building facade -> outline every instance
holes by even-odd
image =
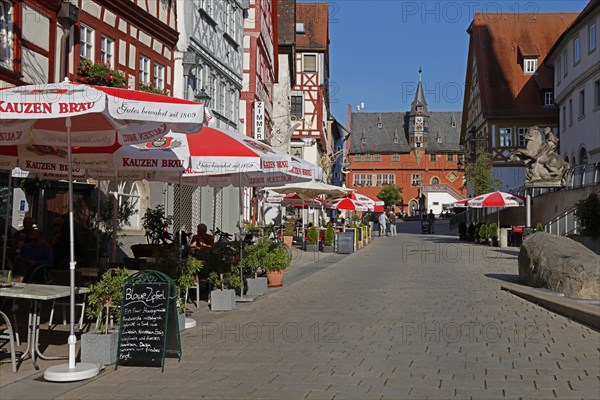
[[[600,1],[592,0],[567,30],[559,38],[547,57],[548,64],[552,66],[554,71],[554,100],[559,113],[560,140],[559,144],[560,154],[571,166],[591,164],[600,162],[600,49],[598,49],[600,21]]]
[[[349,172],[346,176],[346,186],[366,195],[376,196],[385,185],[393,184],[402,188],[403,204],[396,210],[415,216],[432,208],[437,215],[442,212],[443,205],[462,199],[466,193],[466,189],[463,185],[463,172],[459,163],[463,156],[460,144],[460,122],[462,117],[460,112],[447,112],[429,111],[427,105],[421,80],[419,80],[414,99],[409,112],[355,112],[349,107],[349,123],[351,134],[347,145],[349,157]]]
[[[273,90],[273,113],[271,117],[273,126],[270,144],[279,150],[286,152],[290,152],[290,144],[293,131],[298,126],[297,122],[292,123],[291,112],[291,103],[290,101],[292,90],[296,82],[296,51],[295,34],[296,12],[296,0],[277,0],[277,11],[278,15],[277,22],[277,47],[278,47],[276,63],[276,79]]]
[[[250,0],[247,18],[244,23],[243,70],[243,88],[241,94],[240,110],[241,120],[241,132],[248,136],[269,142],[271,137],[273,106],[273,87],[275,80],[277,52],[277,0]]]
[[[290,101],[292,123],[295,128],[292,138],[291,147],[291,154],[315,164],[319,166],[322,155],[331,154],[331,145],[328,141],[329,99],[329,52],[328,7],[327,3],[298,3],[296,7],[296,84],[293,86]]]
[[[477,13],[467,31],[470,35],[461,128],[461,142],[465,147],[469,162],[477,156],[477,151],[488,151],[492,155],[495,175],[502,180],[502,190],[509,191],[523,186],[525,178],[524,166],[509,161],[511,152],[525,145],[525,134],[530,126],[538,126],[542,129],[549,127],[558,135],[558,113],[554,105],[552,70],[542,62],[556,41],[578,14],[566,13],[506,14],[483,14]]]

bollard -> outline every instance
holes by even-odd
[[[504,248],[508,247],[508,229],[506,228],[500,228],[499,246],[500,248]]]

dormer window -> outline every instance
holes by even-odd
[[[393,142],[397,144],[398,142],[399,144],[399,138],[398,137],[394,137],[393,140]]]
[[[525,58],[524,61],[524,73],[527,74],[534,74],[537,69],[537,58]]]
[[[364,137],[361,138],[361,143],[364,144],[366,144],[366,138]]]
[[[436,142],[438,143],[442,143],[442,138],[440,137],[436,137]]]
[[[383,123],[381,122],[377,122],[377,127],[378,129],[382,129],[383,127]]]
[[[296,34],[305,34],[305,27],[304,23],[300,22],[297,22],[296,25]]]
[[[544,105],[545,107],[549,107],[554,105],[553,91],[544,91]]]

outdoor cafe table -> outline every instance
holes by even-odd
[[[40,358],[48,360],[58,358],[44,356],[39,349],[38,345],[39,335],[40,302],[66,297],[70,297],[70,287],[66,286],[20,283],[15,283],[10,287],[0,287],[0,297],[4,297],[16,299],[26,299],[30,300],[30,307],[28,323],[27,347],[20,359],[22,360],[29,354],[35,369],[39,369],[36,363],[36,355]],[[75,294],[87,293],[88,289],[75,287]]]

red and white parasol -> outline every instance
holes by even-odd
[[[525,205],[525,198],[521,196],[505,192],[498,191],[480,195],[466,201],[467,206],[475,208],[500,207],[517,207]]]
[[[145,142],[165,135],[170,129],[182,132],[196,132],[205,120],[205,110],[202,104],[160,95],[130,90],[91,86],[67,82],[53,84],[44,84],[0,89],[0,146],[16,146],[20,145],[62,147],[66,149],[66,170],[69,183],[70,273],[70,309],[69,360],[67,365],[60,365],[47,369],[43,377],[52,381],[70,381],[86,379],[98,374],[97,365],[75,362],[77,340],[74,331],[75,274],[73,204],[73,166],[72,161],[73,147],[111,147],[117,142],[122,145]],[[58,155],[50,151],[51,155],[45,155],[49,161]],[[59,165],[52,173],[64,172]],[[38,161],[43,162],[44,155],[40,155]]]
[[[356,200],[346,197],[339,198],[334,198],[326,199],[323,203],[326,209],[332,209],[339,210],[358,211],[368,211],[369,209],[367,206]]]
[[[467,203],[473,198],[470,198],[466,199],[460,200],[451,204],[453,205],[451,206],[459,208],[464,208],[468,207],[468,205]]]

